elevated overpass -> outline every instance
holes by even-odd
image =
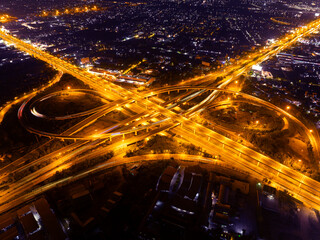
[[[116,100],[120,102],[125,101],[136,102],[140,107],[165,116],[168,121],[160,127],[149,132],[137,136],[116,144],[115,149],[119,148],[128,142],[135,142],[142,138],[170,129],[178,135],[199,146],[211,153],[221,152],[225,162],[232,164],[256,176],[266,177],[272,180],[276,186],[286,189],[295,195],[296,198],[301,200],[308,205],[320,210],[320,183],[300,173],[281,164],[266,156],[229,139],[201,125],[196,123],[184,116],[174,112],[147,99],[144,93],[131,92],[123,88],[111,83],[91,74],[80,68],[38,49],[31,45],[14,37],[2,30],[0,33],[0,37],[6,41],[12,43],[19,49],[28,53],[33,56],[50,64],[56,68],[72,75],[102,94],[114,93],[118,96]],[[239,63],[228,68],[219,73],[214,73],[204,76],[192,79],[188,82],[203,83],[213,81],[216,76],[226,77],[224,85],[231,81],[255,64],[263,61],[273,56],[285,48],[290,46],[300,38],[312,33],[320,27],[320,20],[317,20],[302,28],[296,30],[296,32],[279,40],[272,46],[258,51],[239,61]],[[11,199],[8,195],[15,196],[25,193],[26,184],[30,184],[31,179],[35,179],[35,176],[43,176],[36,181],[32,185],[39,181],[43,181],[52,175],[43,172],[47,169],[51,174],[58,169],[58,163],[50,168],[43,169],[34,175],[26,178],[7,192],[2,192],[0,200],[5,203]],[[93,155],[101,154],[105,152],[101,150],[85,156],[89,158]],[[80,149],[75,149],[73,153],[78,151]],[[79,129],[84,125],[81,123]],[[74,163],[70,161],[69,165]]]

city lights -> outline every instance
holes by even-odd
[[[270,236],[286,239],[307,237],[314,240],[320,235],[320,229],[315,224],[320,207],[320,171],[317,164],[320,160],[319,111],[320,34],[319,3],[286,1],[279,3],[272,0],[250,1],[209,0],[124,2],[120,1],[89,1],[80,3],[73,1],[28,1],[19,4],[12,1],[2,2],[3,12],[0,16],[0,212],[3,222],[0,238],[21,239],[49,237],[60,239],[96,238],[171,239],[188,236],[209,239],[263,238]],[[260,227],[269,225],[262,233]]]

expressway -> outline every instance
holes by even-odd
[[[14,198],[0,206],[0,212],[5,212],[11,209],[12,205],[17,206],[34,197],[58,186],[60,187],[63,185],[82,178],[94,173],[99,172],[103,170],[112,168],[126,164],[130,164],[140,162],[151,161],[168,160],[172,158],[183,161],[190,162],[197,162],[205,164],[213,164],[223,168],[234,169],[228,165],[223,162],[216,159],[212,160],[201,156],[182,154],[159,154],[155,155],[151,155],[135,156],[136,157],[124,158],[123,155],[112,158],[109,162],[98,165],[93,168],[89,169],[84,172],[74,176],[64,178],[52,183],[47,184],[43,186],[38,187],[34,189],[30,192],[27,192],[21,196]],[[242,169],[238,169],[239,172],[246,173],[240,170]],[[63,166],[60,168],[67,168],[67,166]],[[55,173],[48,173],[49,176]],[[45,178],[46,176],[42,177]]]
[[[308,126],[297,118],[291,114],[287,111],[281,108],[276,106],[269,102],[261,99],[257,97],[244,93],[227,90],[214,87],[202,86],[187,86],[173,86],[165,87],[153,90],[146,93],[146,97],[149,97],[163,93],[169,93],[172,91],[181,91],[185,90],[185,91],[197,89],[195,90],[202,90],[223,92],[225,93],[232,94],[237,97],[240,96],[246,99],[250,102],[254,102],[282,114],[283,115],[294,122],[298,126],[302,128],[307,136],[314,150],[316,159],[319,159],[320,155],[319,145],[320,139],[317,129],[313,126]]]
[[[144,139],[158,133],[168,129],[175,126],[169,126],[165,125],[161,127],[146,133],[129,138],[119,142],[115,142],[112,144],[100,148],[85,155],[81,156],[81,154],[86,145],[79,147],[74,151],[70,151],[66,154],[58,159],[52,162],[48,165],[11,184],[8,184],[9,189],[1,191],[0,199],[2,204],[0,207],[0,212],[2,212],[9,209],[4,209],[5,203],[10,202],[9,204],[11,207],[12,201],[23,194],[28,192],[33,189],[33,187],[51,177],[56,174],[56,172],[70,167],[76,163],[81,162],[87,159],[91,159],[96,157],[101,156],[111,151],[111,150],[121,156],[125,154],[125,150],[126,146],[133,143]],[[80,155],[80,156],[75,159],[76,155]],[[93,146],[94,142],[89,145]]]
[[[305,176],[298,172],[284,166],[276,161],[269,158],[227,138],[199,124],[195,123],[180,115],[176,116],[181,127],[175,128],[171,130],[177,134],[182,136],[191,142],[199,146],[199,145],[209,153],[215,154],[218,152],[223,153],[225,161],[234,165],[248,170],[254,169],[255,174],[259,173],[261,175],[274,180],[281,187],[289,190],[295,193],[298,193],[296,197],[311,206],[315,207],[317,206],[313,203],[318,201],[320,185],[319,183]],[[159,112],[164,112],[164,114],[169,114],[160,106],[156,110]],[[166,128],[172,128],[173,126],[169,124],[169,125],[163,128],[163,130],[167,130]],[[171,111],[169,112],[173,118],[176,113]],[[310,199],[310,194],[311,192],[312,199]],[[249,163],[252,165],[250,169]]]
[[[109,127],[101,131],[101,133],[97,133],[90,135],[74,135],[94,122],[101,117],[131,102],[131,99],[126,100],[118,100],[87,111],[62,117],[64,119],[82,116],[91,114],[91,115],[79,122],[62,133],[51,133],[36,129],[32,127],[27,123],[26,119],[24,112],[29,103],[26,102],[20,107],[18,115],[19,119],[22,124],[29,132],[37,134],[41,136],[63,139],[93,140],[98,139],[111,139],[112,137],[119,136],[129,135],[141,131],[147,130],[155,126],[162,124],[169,119],[164,119],[137,127],[130,126],[116,132],[110,132],[106,131],[109,129],[116,130],[115,126]],[[146,122],[152,118],[150,114],[145,110],[142,115],[140,109],[136,112],[140,112],[132,118],[129,118],[123,121],[119,126],[123,126],[130,123],[134,120],[140,118],[144,118],[140,121]],[[34,107],[34,103],[29,104],[31,108],[30,112],[37,117],[45,118],[43,115],[35,114]],[[145,118],[148,116],[150,118]]]
[[[286,189],[295,194],[296,198],[300,199],[308,205],[320,210],[320,184],[298,172],[291,169],[263,155],[225,137],[197,123],[178,113],[176,113],[147,99],[144,93],[131,92],[116,85],[91,74],[82,69],[38,49],[33,46],[10,35],[3,29],[0,33],[0,37],[6,41],[12,43],[18,48],[48,63],[64,72],[71,74],[102,94],[108,94],[112,92],[119,96],[114,100],[120,103],[128,101],[128,103],[134,102],[140,107],[162,116],[164,116],[164,121],[158,127],[151,131],[127,139],[122,142],[115,143],[114,149],[123,149],[130,141],[135,142],[162,131],[170,129],[178,135],[212,153],[220,152],[223,153],[225,162],[232,164],[248,171],[256,176],[262,176],[270,178],[278,186]],[[267,59],[285,48],[290,46],[300,38],[305,36],[315,31],[320,25],[320,21],[318,20],[311,23],[306,27],[298,29],[295,33],[280,40],[270,47],[261,50],[227,69],[224,69],[222,73],[212,74],[191,80],[197,84],[211,82],[218,76],[227,78],[219,85],[227,86],[231,81],[254,65]],[[3,192],[0,199],[3,203],[8,202],[13,196],[18,197],[37,183],[43,181],[52,175],[55,171],[59,170],[61,164],[65,164],[71,157],[59,161],[47,168],[42,168],[29,176],[22,179],[20,183],[15,183],[7,192]],[[91,115],[87,121],[80,124],[69,131],[67,135],[72,135],[85,125],[87,126],[97,118],[106,113],[102,111],[101,112]],[[105,153],[105,148],[104,151],[95,151],[82,157],[89,159],[100,154]],[[212,101],[217,90],[213,89],[213,93],[201,104],[201,108],[204,107],[206,102]],[[70,156],[74,156],[79,151],[78,147],[75,150],[70,152]],[[19,113],[19,117],[22,117],[23,107]],[[70,161],[69,166],[75,163]],[[123,135],[120,131],[117,135]],[[131,130],[131,133],[136,132]]]

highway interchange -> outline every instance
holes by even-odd
[[[78,162],[101,156],[112,150],[116,155],[112,161],[115,165],[129,163],[130,159],[123,158],[127,146],[156,134],[169,131],[179,137],[202,148],[212,155],[220,154],[223,161],[260,179],[266,178],[271,179],[275,186],[287,190],[308,206],[320,210],[320,183],[262,154],[224,136],[192,120],[192,116],[200,112],[216,99],[220,95],[227,92],[236,95],[245,96],[248,101],[253,100],[268,108],[279,112],[303,128],[309,139],[317,159],[319,158],[319,138],[317,130],[313,130],[314,126],[307,126],[288,112],[270,103],[249,95],[227,89],[228,85],[235,81],[242,74],[250,70],[253,65],[263,62],[296,42],[299,38],[309,35],[318,29],[320,25],[320,20],[316,20],[308,25],[297,29],[294,33],[285,36],[269,46],[263,47],[239,60],[234,64],[214,73],[183,81],[179,85],[166,87],[149,91],[130,91],[103,79],[35,47],[11,35],[4,28],[0,32],[0,38],[34,57],[46,62],[62,72],[70,74],[88,85],[98,94],[108,99],[108,103],[94,110],[65,117],[73,117],[86,116],[83,120],[61,133],[49,133],[29,126],[26,117],[38,100],[35,93],[20,106],[18,117],[26,128],[31,132],[52,138],[49,142],[55,139],[73,139],[77,141],[31,162],[25,165],[27,155],[0,170],[1,176],[1,181],[6,181],[11,173],[22,171],[35,164],[55,159],[51,163],[24,177],[15,182],[8,184],[8,189],[0,191],[0,212],[4,212],[47,189],[56,185],[49,184],[44,187],[37,187],[37,184],[41,183],[52,176],[58,171],[65,169]],[[81,135],[80,132],[98,119],[116,109],[120,109],[128,114],[128,118],[91,134]],[[197,105],[183,112],[178,106],[190,100],[206,92],[208,96]],[[166,102],[156,98],[161,92],[183,91],[183,95]],[[35,118],[43,115],[33,111]],[[141,160],[155,159],[154,158],[141,158]],[[104,166],[112,167],[112,164]],[[219,76],[220,81],[216,81]]]

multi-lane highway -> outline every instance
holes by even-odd
[[[21,196],[13,198],[9,201],[5,203],[0,206],[0,212],[4,212],[12,208],[12,206],[16,206],[22,204],[26,201],[48,190],[61,185],[70,183],[71,181],[75,181],[90,174],[101,171],[105,169],[111,168],[122,165],[127,164],[149,161],[168,160],[172,158],[179,160],[191,162],[197,162],[207,164],[214,164],[221,167],[229,169],[230,165],[216,159],[213,160],[199,156],[183,154],[156,154],[158,155],[150,154],[152,155],[134,156],[136,157],[125,158],[121,155],[114,158],[110,161],[106,163],[100,164],[91,169],[89,169],[81,173],[71,177],[67,177],[52,183],[47,184],[43,186],[33,189],[32,192],[28,192]],[[61,165],[60,168],[66,168],[69,166]],[[47,174],[50,175],[55,174],[52,172]],[[240,168],[237,170],[241,172]],[[246,173],[245,171],[241,173]]]
[[[298,172],[287,167],[272,159],[242,145],[228,138],[189,119],[187,115],[204,107],[213,100],[220,91],[244,72],[248,70],[255,64],[262,62],[295,43],[298,39],[314,32],[320,25],[320,19],[302,28],[297,29],[295,33],[286,36],[270,46],[259,50],[238,61],[238,63],[219,72],[189,80],[184,82],[200,84],[206,84],[204,88],[199,87],[192,94],[208,89],[207,84],[213,81],[218,77],[224,78],[218,83],[219,89],[213,89],[210,95],[197,106],[185,114],[174,112],[172,107],[166,105],[162,106],[148,98],[148,93],[132,92],[91,74],[86,71],[37,48],[11,35],[4,30],[0,30],[0,37],[6,41],[13,44],[19,49],[50,64],[57,69],[70,74],[87,84],[101,94],[114,96],[114,101],[69,129],[65,134],[50,135],[50,137],[65,138],[70,137],[99,118],[117,107],[131,103],[130,108],[134,109],[137,115],[131,116],[130,121],[122,122],[116,127],[123,130],[107,134],[108,137],[128,134],[130,137],[111,144],[113,150],[124,152],[123,147],[157,133],[170,129],[178,135],[213,154],[220,153],[224,161],[259,177],[266,177],[272,179],[275,186],[287,189],[298,198],[310,206],[320,209],[320,184]],[[108,129],[100,134],[92,134],[88,136],[91,141],[93,136],[96,142],[87,142],[77,145],[71,145],[66,150],[64,156],[60,157],[56,155],[57,160],[14,183],[10,184],[9,189],[0,193],[0,202],[7,203],[14,198],[23,197],[37,184],[52,176],[56,171],[69,167],[78,161],[95,157],[105,153],[109,147],[90,152],[86,150],[93,148],[95,144],[100,145]],[[318,143],[315,136],[309,135],[313,146],[318,153]],[[23,112],[26,102],[19,111],[19,118],[23,118]],[[33,129],[28,129],[44,136],[44,132]],[[290,114],[279,108],[277,110],[292,118]],[[140,130],[146,130],[135,136],[135,133]],[[195,96],[185,95],[186,98],[191,99]],[[144,126],[140,127],[140,123],[146,123],[148,127]],[[74,158],[81,153],[87,153],[80,157]],[[306,132],[311,133],[309,128],[305,127]],[[6,209],[15,205],[9,203]],[[168,92],[174,88],[167,88]],[[146,119],[140,120],[143,115]],[[175,89],[181,89],[181,85]]]
[[[185,86],[173,86],[165,87],[148,92],[146,95],[148,97],[159,94],[168,92],[177,91],[193,90],[195,89],[200,91],[203,90],[211,91],[216,93],[219,92],[231,94],[237,96],[242,97],[249,102],[254,102],[258,104],[274,111],[280,113],[286,117],[291,120],[298,126],[303,129],[313,147],[316,159],[319,159],[320,154],[319,149],[319,144],[320,140],[319,135],[314,125],[308,126],[296,117],[289,112],[277,106],[276,106],[269,102],[261,99],[257,97],[247,94],[219,88],[206,86],[191,86],[193,85],[188,86],[184,85]]]

